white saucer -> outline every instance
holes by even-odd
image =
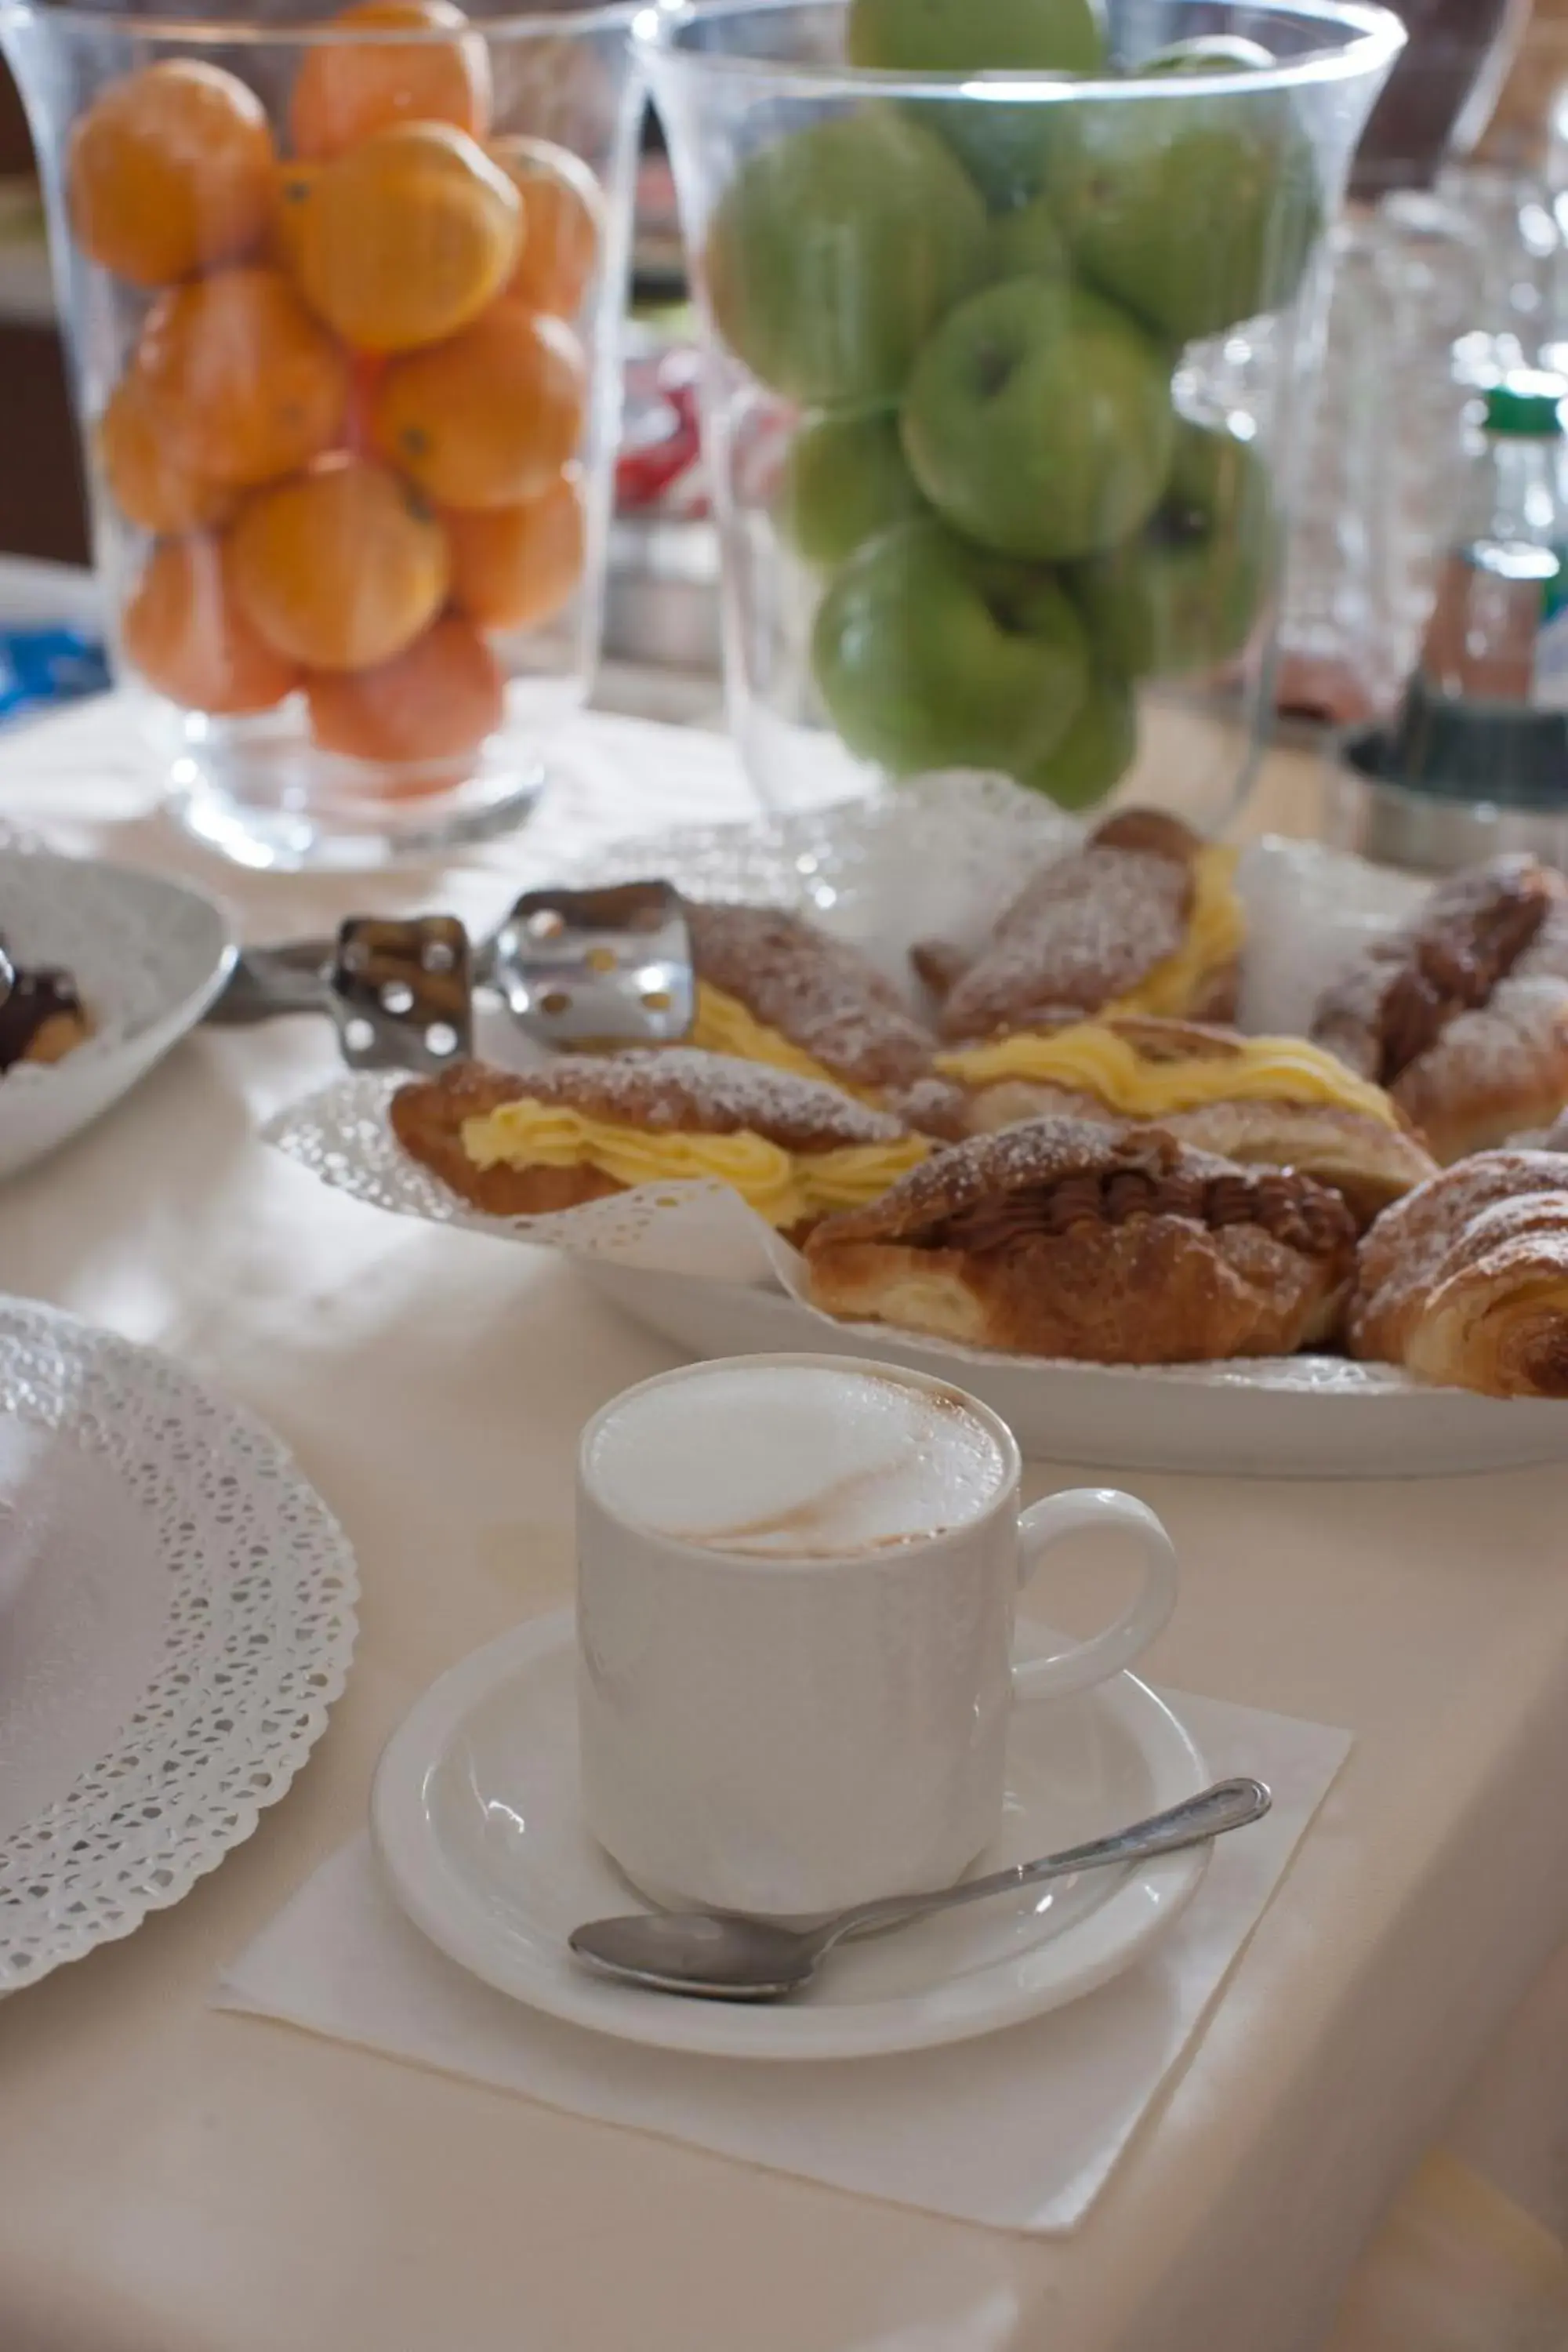
[[[579,1812],[573,1622],[565,1612],[522,1625],[448,1671],[417,1703],[382,1756],[372,1797],[372,1832],[393,1890],[410,1916],[442,1950],[482,1979],[544,2012],[625,2040],[699,2053],[773,2060],[846,2058],[924,2047],[984,2034],[1075,2000],[1122,1970],[1174,1921],[1202,1878],[1208,1850],[1166,1856],[1137,1869],[1089,1873],[1016,1900],[983,1904],[846,1948],[808,1994],[787,2005],[751,2008],[642,1992],[587,1976],[569,1959],[565,1937],[582,1920],[643,1907],[583,1826]],[[993,1868],[1054,1851],[1182,1801],[1205,1783],[1203,1759],[1175,1717],[1146,1686],[1126,1673],[1082,1697],[1017,1709],[1013,1734],[1005,1826],[980,1867]],[[1031,1651],[1041,1638],[1023,1626],[1020,1647]]]

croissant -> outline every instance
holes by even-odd
[[[1426,1379],[1500,1397],[1568,1398],[1568,1154],[1542,1150],[1502,1150],[1477,1155],[1420,1185],[1383,1213],[1362,1243],[1348,1320],[1350,1351],[1361,1358],[1395,1363]]]

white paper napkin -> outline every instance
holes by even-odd
[[[615,2042],[530,2011],[470,1978],[426,1942],[395,1906],[363,1835],[331,1857],[229,1969],[213,1997],[216,2006],[271,2018],[531,2097],[574,2113],[658,2134],[764,2167],[987,2226],[1041,2233],[1065,2232],[1081,2221],[1160,2089],[1184,2055],[1351,1748],[1349,1733],[1179,1693],[1170,1697],[1216,1778],[1256,1773],[1273,1788],[1274,1810],[1258,1828],[1219,1842],[1202,1887],[1171,1934],[1137,1969],[1074,2006],[990,2037],[937,2050],[839,2063],[785,2064],[688,2056]]]

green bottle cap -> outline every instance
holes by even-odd
[[[1489,434],[1511,436],[1546,436],[1561,435],[1564,429],[1563,404],[1568,398],[1568,378],[1535,370],[1515,370],[1506,375],[1487,393],[1485,427]]]

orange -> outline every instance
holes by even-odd
[[[449,336],[479,316],[507,283],[519,250],[522,204],[511,181],[465,132],[442,125],[418,123],[376,132],[340,160],[323,167],[292,203],[289,237],[295,278],[313,309],[343,338],[363,350],[387,352],[414,348]]]
[[[201,62],[171,59],[144,68],[108,87],[75,124],[68,142],[66,175],[69,212],[77,240],[92,260],[134,284],[150,289],[239,257],[262,242],[273,206],[274,154],[267,117],[259,100],[232,74]]]
[[[136,378],[159,416],[181,464],[212,480],[243,488],[297,469],[335,442],[342,427],[348,385],[347,361],[280,273],[266,268],[243,268],[184,285],[161,298],[148,316],[132,365]]]
[[[552,618],[569,601],[582,575],[584,551],[584,521],[581,491],[574,469],[570,469],[536,498],[521,504],[486,510],[449,510],[445,518],[452,565],[451,601],[482,628],[505,630],[539,625]]]
[[[349,404],[344,439],[347,448],[356,456],[373,459],[374,456],[371,425],[371,404],[387,362],[376,355],[353,354]]]
[[[372,430],[377,450],[442,505],[466,509],[513,505],[543,492],[576,450],[583,420],[587,376],[583,353],[570,328],[508,300],[497,303],[468,329],[437,347],[395,359],[388,366],[372,402]]]
[[[306,687],[315,742],[327,751],[374,762],[447,762],[471,753],[500,726],[503,709],[503,677],[494,656],[467,621],[450,615],[441,619],[391,661],[353,674],[310,677]],[[409,787],[416,790],[443,789],[460,779],[461,771],[447,766]]]
[[[307,50],[296,79],[289,116],[293,149],[303,158],[321,160],[342,154],[370,134],[403,121],[447,122],[482,139],[491,111],[489,57],[480,36],[462,33],[468,20],[449,0],[367,0],[332,20],[374,34],[406,29],[426,37],[402,41],[326,42]],[[429,37],[443,33],[459,34],[454,40]]]
[[[121,614],[121,634],[124,656],[157,690],[181,705],[212,713],[230,715],[270,709],[299,684],[296,668],[261,638],[237,604],[234,590],[231,551],[222,539],[202,535],[166,540],[156,545]]]
[[[588,167],[571,152],[547,141],[521,135],[493,141],[488,152],[518,187],[523,205],[523,241],[520,259],[507,291],[533,309],[568,319],[577,312],[596,263],[601,243],[603,204],[598,185]]]
[[[279,651],[316,668],[354,670],[384,661],[405,646],[436,616],[447,595],[450,569],[444,533],[416,493],[376,464],[342,457],[250,499],[233,528],[234,583],[248,617]]]
[[[156,534],[180,533],[223,522],[233,509],[236,493],[222,485],[204,479],[184,465],[140,379],[132,372],[116,387],[100,417],[95,436],[96,452],[108,489],[121,516],[130,523]]]
[[[300,227],[320,175],[320,165],[295,162],[279,165],[275,182],[275,206],[266,258],[283,270],[297,277],[300,241]]]

